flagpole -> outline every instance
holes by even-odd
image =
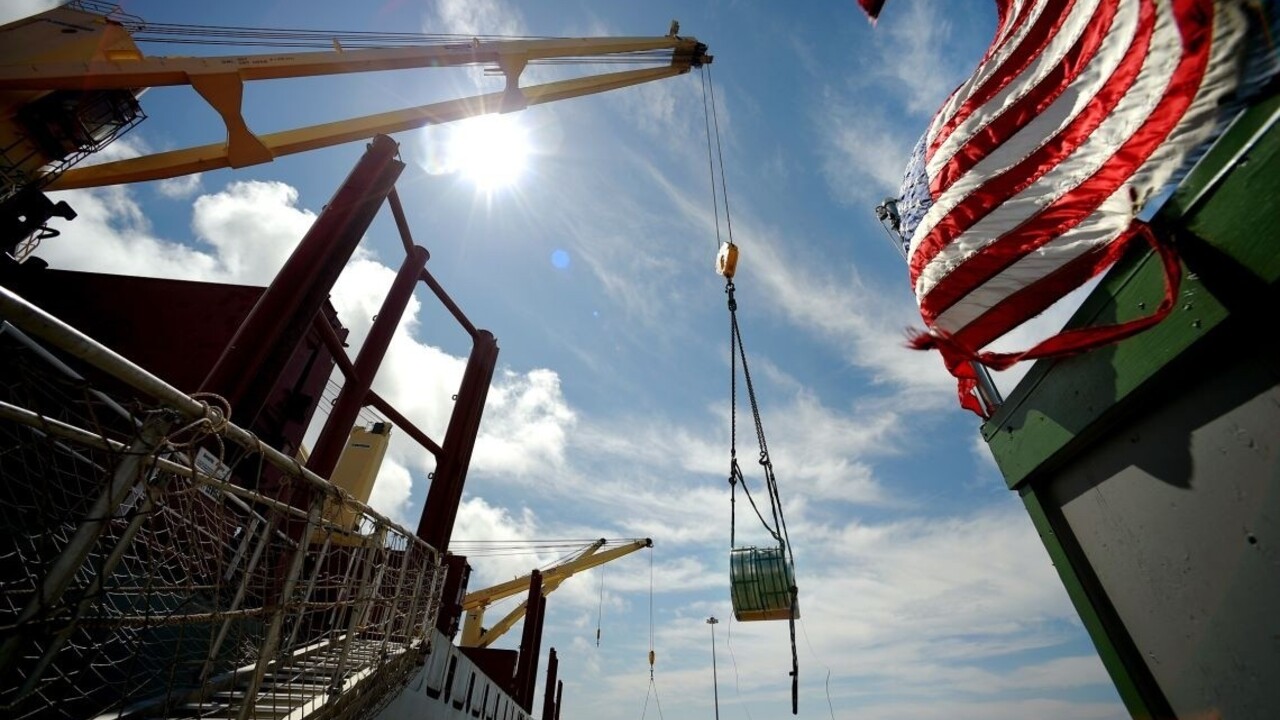
[[[900,227],[900,217],[897,206],[898,198],[887,198],[875,208],[876,216],[898,254],[906,261],[907,257],[906,239],[902,235]],[[1003,403],[1003,399],[987,367],[977,362],[972,361],[968,363],[974,371],[976,376],[978,397],[983,406],[986,418],[990,418]]]

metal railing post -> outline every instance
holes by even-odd
[[[228,611],[233,612],[239,609],[245,598],[253,574],[275,530],[277,516],[273,516],[264,524],[261,537],[255,545]],[[211,646],[208,655],[199,675],[199,679],[202,686],[206,682],[213,672],[217,656],[235,618],[229,617],[222,622]]]
[[[273,614],[266,634],[260,647],[259,656],[242,704],[237,716],[238,720],[247,720],[268,667],[275,659],[279,644],[279,639],[284,618],[295,585],[300,575],[312,533],[320,519],[326,499],[325,493],[313,489],[314,497],[306,524],[301,535],[280,593],[279,605]]]
[[[332,541],[332,530],[325,532],[325,540],[317,556],[315,565],[308,579],[303,595],[303,603],[309,603],[313,594],[321,571]],[[302,625],[302,613],[300,612],[299,621],[295,623],[284,646],[293,648]]]
[[[975,389],[989,418],[1003,405],[1003,399],[987,367],[976,362],[971,363],[975,372],[977,384]]]
[[[416,615],[418,611],[419,600],[422,595],[424,582],[431,571],[425,563],[431,558],[428,553],[422,566],[418,568],[406,615],[404,617],[403,628],[402,632],[405,639],[405,647],[411,647],[416,637]],[[408,538],[410,551],[416,547],[412,538]]]
[[[378,566],[377,578],[381,579],[382,563],[374,562],[385,541],[386,527],[380,525],[369,546],[369,559],[364,564],[359,592],[349,614],[347,628],[329,690],[332,695],[341,691],[340,683],[351,647],[368,606],[375,583],[371,581],[370,574],[373,567]]]
[[[337,626],[342,616],[343,608],[348,605],[354,605],[354,601],[351,597],[352,581],[361,558],[361,548],[354,548],[351,552],[350,558],[343,576],[341,587],[332,607],[329,612],[326,627],[330,629]]]
[[[383,630],[383,638],[379,650],[380,655],[385,655],[387,645],[396,627],[401,595],[407,581],[410,563],[412,545],[408,538],[404,538],[405,542],[404,555],[399,572],[396,587],[391,596],[387,608],[387,614]]]

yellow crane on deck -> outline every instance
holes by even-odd
[[[519,605],[492,627],[486,629],[482,625],[486,609],[493,603],[529,591],[530,573],[512,580],[468,593],[463,599],[462,606],[465,617],[459,645],[463,647],[488,647],[524,617],[527,610],[527,601]],[[575,574],[604,564],[642,549],[652,547],[652,539],[646,538],[633,540],[613,548],[602,550],[608,541],[602,538],[592,543],[579,554],[542,572],[542,596],[546,596]]]

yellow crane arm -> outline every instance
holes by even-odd
[[[479,636],[471,646],[467,644],[468,636],[465,625],[462,641],[462,646],[484,648],[489,646],[508,631],[518,622],[526,616],[529,602],[525,600],[491,627],[487,628],[479,627],[483,618],[483,607],[476,611],[468,611],[467,620],[471,623],[471,617],[475,617],[474,623],[479,632]],[[556,589],[568,577],[561,577],[550,582],[543,582],[542,593],[544,597]],[[526,590],[528,584],[526,580]]]
[[[64,190],[162,179],[229,167],[239,167],[268,162],[278,157],[421,127],[509,109],[507,91],[486,94],[256,136],[241,124],[234,127],[228,122],[229,141],[71,169],[49,184],[49,190]],[[540,84],[521,89],[525,103],[534,105],[616,89],[676,75],[684,71],[672,66],[611,73]]]
[[[660,37],[561,38],[534,40],[477,41],[424,46],[205,57],[169,57],[120,54],[120,59],[0,66],[0,90],[69,90],[125,89],[192,84],[194,77],[209,75],[233,75],[242,81],[294,78],[362,72],[493,63],[506,71],[508,67],[521,70],[528,61],[556,58],[589,57],[659,50],[673,50],[673,64],[688,67],[701,59],[694,56],[697,40],[672,35]]]
[[[96,92],[128,92],[155,86],[190,85],[221,116],[226,130],[226,141],[66,171],[47,186],[59,190],[163,179],[227,167],[237,168],[268,162],[277,157],[482,114],[518,110],[534,104],[606,91],[681,74],[712,59],[697,39],[676,36],[674,25],[671,34],[660,37],[569,38],[458,42],[416,47],[343,49],[333,51],[212,57],[144,57],[128,36],[120,38],[114,50],[81,61],[0,62],[0,98],[25,98],[23,94],[53,91]],[[250,81],[476,64],[492,65],[506,77],[504,91],[261,135],[251,131],[242,113],[244,83]],[[671,52],[669,64],[626,72],[600,74],[521,88],[519,78],[529,62],[573,58],[590,59],[627,58],[629,53]],[[121,28],[108,22],[102,26],[121,35]]]
[[[494,602],[529,591],[530,574],[467,594],[462,601],[462,609],[466,613],[460,645],[466,647],[486,647],[506,632],[526,614],[527,602],[519,605],[491,629],[485,630],[482,626],[485,609]],[[600,552],[606,541],[602,539],[595,542],[576,557],[542,572],[542,596],[546,596],[575,574],[598,566],[645,548],[653,547],[651,539],[646,538],[632,541],[614,548]]]

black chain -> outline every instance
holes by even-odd
[[[731,279],[726,279],[725,293],[727,294],[731,321],[730,327],[731,335],[731,459],[728,481],[731,489],[731,550],[736,544],[736,488],[738,479],[741,475],[736,456],[736,359],[737,329],[736,314],[737,304],[734,295],[735,286]]]
[[[736,500],[736,487],[740,483],[755,513],[771,536],[781,544],[784,538],[780,535],[779,512],[776,485],[773,479],[772,465],[769,458],[757,401],[746,358],[745,351],[736,315],[737,305],[734,295],[735,287],[732,281],[728,279],[726,286],[731,322],[731,462],[729,482],[731,486],[731,547],[735,546]],[[744,378],[753,415],[760,451],[759,462],[766,470],[766,487],[770,497],[774,525],[770,525],[763,516],[750,493],[736,457],[736,370],[738,358],[742,362]]]

